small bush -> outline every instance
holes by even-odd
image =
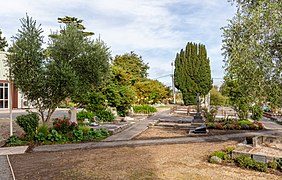
[[[241,167],[251,169],[257,170],[262,172],[266,172],[267,170],[267,164],[253,160],[251,157],[247,156],[239,156],[235,158],[235,162]]]
[[[83,111],[85,110],[78,112],[77,114],[77,118],[78,120],[82,120],[82,121],[86,119],[90,120],[88,121],[93,121],[93,119],[95,116],[95,114],[91,112],[87,111]]]
[[[70,121],[70,119],[62,119],[56,118],[53,122],[53,129],[62,134],[67,134],[65,133],[70,132],[77,128],[77,124],[73,122]]]
[[[46,140],[53,142],[58,142],[62,140],[62,135],[57,132],[57,131],[53,129],[48,135],[47,134]]]
[[[206,125],[208,129],[214,129],[215,128],[215,124],[211,122],[208,122]]]
[[[135,105],[137,106],[133,106],[133,110],[135,113],[139,113],[150,114],[158,111],[157,110],[155,107],[148,105]]]
[[[253,123],[248,120],[239,120],[238,123],[240,125],[244,124],[249,125],[251,125]]]
[[[277,161],[270,161],[272,162],[268,162],[267,165],[269,168],[273,169],[277,169],[278,165]]]
[[[224,152],[228,153],[226,154],[231,154],[232,152],[235,148],[234,146],[228,146],[230,147],[226,147],[224,150]]]
[[[277,160],[277,170],[278,168],[281,172],[282,170],[282,158],[281,158]]]
[[[6,142],[6,146],[15,146],[26,145],[28,142],[20,140],[17,136],[13,135],[14,136],[10,136],[7,140]]]
[[[88,126],[79,126],[78,130],[81,130],[82,131],[84,136],[88,136],[90,129],[90,127]]]
[[[35,113],[29,113],[29,114],[18,116],[17,115],[16,122],[25,132],[26,133],[25,136],[27,140],[33,140],[34,136],[35,136],[37,127],[38,127],[39,121],[39,116]]]
[[[47,135],[49,133],[49,129],[48,125],[44,124],[43,124],[39,126],[37,130],[37,134],[40,133],[45,134],[43,135]]]
[[[95,115],[101,120],[105,122],[112,122],[114,119],[114,114],[110,111],[106,110],[103,110],[95,112]]]
[[[216,151],[214,152],[209,156],[215,156],[223,160],[227,159],[226,158],[226,154],[227,156],[226,152],[220,151]]]

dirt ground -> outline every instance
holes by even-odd
[[[197,179],[202,180],[210,179],[221,180],[252,179],[256,180],[265,179],[282,179],[278,175],[263,173],[250,170],[246,170],[233,166],[227,166],[211,164],[207,162],[208,155],[214,151],[222,149],[225,147],[237,144],[239,142],[233,141],[224,142],[179,144],[173,145],[163,145],[136,147],[127,147],[99,149],[77,150],[47,153],[31,153],[20,155],[14,155],[10,156],[10,160],[15,173],[16,179],[20,180],[23,179]]]
[[[153,127],[150,127],[142,133],[133,139],[143,140],[148,139],[152,139],[171,138],[179,137],[196,136],[205,136],[218,135],[231,134],[247,132],[251,132],[253,130],[218,130],[212,129],[208,130],[208,133],[203,135],[204,134],[189,134],[187,130],[183,129],[176,129],[176,128],[152,126]]]

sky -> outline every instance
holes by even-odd
[[[224,74],[223,64],[223,58],[221,49],[222,45],[222,31],[220,28],[226,26],[235,13],[236,7],[227,2],[227,0],[59,0],[0,0],[0,27],[10,46],[12,41],[11,37],[16,34],[20,26],[20,19],[25,17],[26,13],[34,19],[40,24],[44,31],[45,41],[47,44],[49,34],[60,29],[60,25],[57,21],[57,17],[73,16],[83,20],[83,24],[87,28],[86,31],[90,31],[95,33],[94,39],[100,37],[110,48],[112,56],[121,55],[132,51],[141,56],[144,62],[149,64],[149,78],[158,80],[162,82],[166,85],[171,86],[171,79],[172,69],[171,62],[175,60],[176,53],[186,46],[187,42],[201,43],[205,45],[210,59],[211,71],[214,84],[221,85]]]

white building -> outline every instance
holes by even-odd
[[[0,51],[0,110],[4,110],[9,108],[9,96],[10,90],[8,76],[8,70],[9,68],[5,65],[5,61],[7,53],[7,52]],[[12,108],[18,109],[19,108],[29,108],[27,100],[24,99],[22,94],[16,89],[13,83],[12,84],[12,104]]]

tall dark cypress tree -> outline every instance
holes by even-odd
[[[1,36],[2,32],[0,29],[0,51],[4,51],[6,49],[4,49],[7,45],[8,47],[8,44],[4,36],[3,39]]]
[[[196,104],[196,97],[198,92],[202,96],[206,96],[212,87],[212,81],[211,76],[210,63],[205,46],[201,44],[196,44],[189,41],[186,46],[185,51],[182,48],[180,52],[176,54],[175,63],[174,79],[175,87],[181,91],[183,96],[183,100],[185,105]]]

